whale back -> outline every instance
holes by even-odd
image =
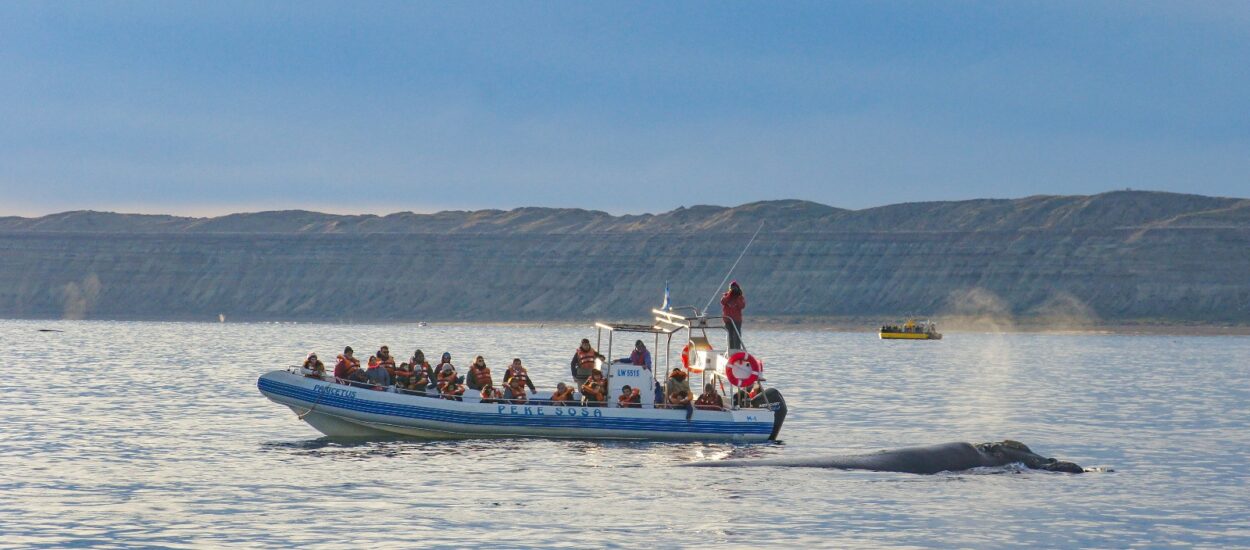
[[[1079,473],[1084,470],[1076,464],[1040,456],[1034,453],[1026,446],[1018,442],[1008,440],[1004,442],[975,444],[960,442],[896,449],[864,454],[765,460],[729,460],[689,464],[701,467],[757,467],[761,466],[830,468],[926,474],[967,470],[972,468],[1002,466],[1014,463],[1022,463],[1029,468],[1074,473]]]
[[[961,442],[904,448],[867,454],[831,457],[827,459],[828,464],[824,467],[924,474],[932,474],[945,471],[958,471],[983,466],[997,465],[986,461],[986,457],[970,444]]]

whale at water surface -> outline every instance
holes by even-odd
[[[753,460],[738,459],[689,463],[685,466],[704,467],[801,467],[850,469],[921,474],[935,474],[941,472],[954,472],[980,467],[992,467],[1018,463],[1032,469],[1072,473],[1081,473],[1087,470],[1074,463],[1041,456],[1033,452],[1025,445],[1016,441],[1006,440],[1001,442],[973,444],[962,442],[898,449],[865,454],[779,459]]]

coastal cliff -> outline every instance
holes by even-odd
[[[750,315],[757,318],[896,317],[910,314],[973,317],[986,315],[1123,322],[1250,323],[1250,200],[1164,193],[1123,191],[1091,196],[1041,196],[1016,199],[901,204],[855,211],[800,201],[771,201],[732,207],[696,206],[658,214],[618,216],[589,210],[532,208],[462,212],[349,216],[300,211],[265,212],[208,218],[69,212],[36,218],[0,217],[0,313],[1,317],[214,320],[220,312],[232,319],[349,321],[438,320],[522,321],[533,320],[637,319],[659,304],[667,280],[675,305],[703,305],[761,221],[764,228],[734,274],[748,291]]]

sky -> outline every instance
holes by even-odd
[[[297,208],[343,213],[378,213],[534,206],[591,208],[617,213],[659,212],[699,204],[735,205],[759,200],[800,199],[853,209],[903,202],[1097,193],[1125,188],[1250,197],[1250,2],[1063,2],[819,2],[700,2],[264,2],[0,2],[0,215],[31,216],[76,209],[196,215]]]

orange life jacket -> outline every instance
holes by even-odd
[[[438,373],[437,378],[440,383],[457,378],[454,367],[450,367],[445,368]]]
[[[397,367],[392,378],[396,383],[407,384],[414,380],[416,373],[414,368],[410,364],[406,367]]]
[[[516,403],[522,403],[526,402],[527,398],[525,391],[525,386],[521,384],[515,384],[509,387],[512,394],[512,401]]]
[[[696,408],[708,410],[719,410],[723,408],[723,401],[718,394],[704,394],[699,397],[696,402]]]
[[[576,353],[578,360],[579,368],[584,369],[593,369],[598,354],[593,348],[587,351],[585,351],[578,347]]]
[[[603,401],[605,397],[603,390],[603,383],[604,379],[601,374],[596,371],[581,388],[582,393],[588,396],[594,401]]]
[[[470,370],[470,374],[478,387],[483,387],[492,383],[491,373],[488,367],[477,368],[473,366]]]
[[[412,377],[412,382],[414,389],[423,390],[430,384],[433,373],[428,363],[423,363],[415,371]]]
[[[554,401],[570,401],[572,398],[574,390],[570,387],[566,387],[564,391],[557,390],[553,394],[551,399]]]

